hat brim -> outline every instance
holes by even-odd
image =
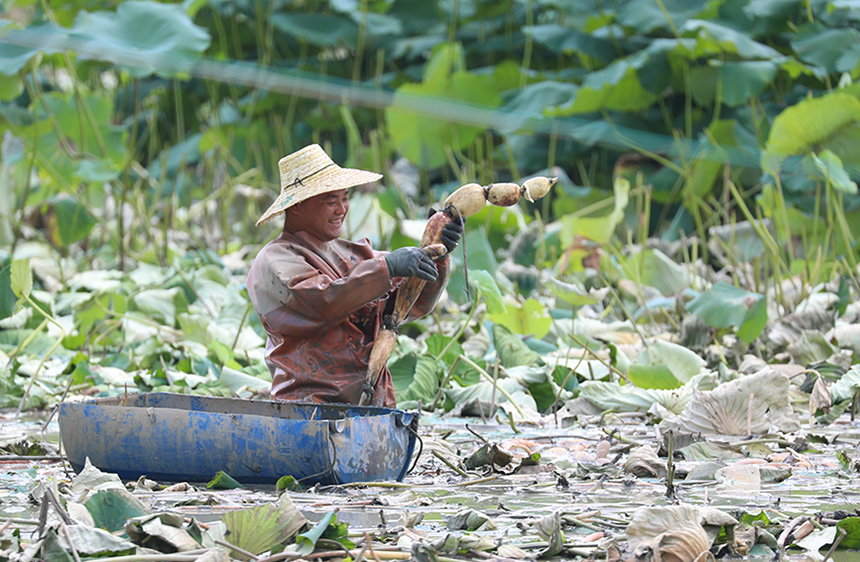
[[[276,199],[257,221],[256,225],[258,226],[286,212],[287,209],[305,200],[318,195],[338,190],[351,188],[380,180],[384,175],[373,172],[348,168],[342,168],[336,165],[332,165],[323,170],[304,181],[296,183],[292,188],[284,189]]]

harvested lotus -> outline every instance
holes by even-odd
[[[453,192],[445,201],[443,205],[446,209],[451,205],[461,217],[465,218],[473,215],[482,209],[487,201],[487,196],[484,187],[477,183],[470,183],[462,186]]]
[[[543,197],[548,193],[550,188],[557,182],[558,178],[556,177],[535,176],[525,181],[522,186],[522,196],[526,198],[528,201],[532,202]]]
[[[484,186],[477,183],[469,183],[460,187],[446,198],[443,209],[435,212],[428,220],[419,246],[435,260],[443,258],[447,253],[441,237],[445,226],[451,221],[462,223],[468,217],[478,212],[488,203],[498,206],[513,206],[522,196],[531,201],[547,194],[558,178],[534,177],[521,186],[515,183],[494,183]],[[367,405],[371,402],[379,376],[396,342],[396,330],[408,316],[425,285],[425,281],[415,277],[410,277],[399,287],[392,313],[384,319],[384,325],[374,342],[365,377],[365,384],[359,405]]]
[[[486,195],[486,200],[491,204],[498,206],[511,206],[515,204],[520,200],[521,194],[521,187],[515,183],[492,183],[485,187]]]

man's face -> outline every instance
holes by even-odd
[[[349,208],[347,189],[343,189],[315,196],[300,203],[289,209],[290,213],[288,220],[292,231],[304,230],[322,241],[330,241],[340,237],[346,214]]]

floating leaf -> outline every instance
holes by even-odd
[[[296,540],[298,547],[297,552],[304,556],[311,554],[314,550],[319,539],[328,528],[331,523],[337,519],[334,510],[326,513],[316,525],[308,531],[297,535]]]
[[[233,511],[223,514],[222,519],[229,532],[227,539],[230,543],[254,554],[259,554],[269,550],[276,545],[285,543],[290,540],[307,524],[307,520],[294,505],[287,494],[282,494],[276,502],[259,506],[245,510]]]
[[[111,488],[98,491],[87,500],[84,505],[92,516],[95,526],[111,532],[123,529],[128,519],[145,515],[149,512],[140,501],[123,488]]]
[[[129,519],[124,528],[131,540],[144,547],[153,548],[162,552],[181,552],[199,549],[201,544],[194,540],[187,529],[183,528],[185,519],[183,515],[170,513],[157,513]]]
[[[224,471],[218,471],[214,477],[206,485],[207,489],[231,489],[244,488],[241,484]]]
[[[711,542],[700,522],[699,508],[683,504],[674,506],[641,507],[636,509],[626,530],[630,550],[637,558],[645,553],[652,553],[655,559],[691,562],[698,559],[701,554],[708,551]]]
[[[81,557],[87,557],[87,559],[97,559],[103,557],[116,557],[133,556],[137,549],[136,545],[130,541],[112,534],[102,529],[78,524],[66,526],[64,532],[58,534],[51,530],[49,538],[42,551],[45,560],[60,561],[64,554],[70,562],[76,560],[69,553],[73,550]]]
[[[774,431],[794,431],[800,427],[790,403],[789,396],[789,381],[785,376],[770,369],[766,369],[754,375],[748,375],[722,384],[713,390],[696,393],[681,415],[671,420],[666,419],[660,424],[663,428],[711,434],[738,435],[765,434]]]
[[[296,478],[291,475],[285,475],[278,479],[276,483],[276,491],[280,494],[287,491],[302,491],[305,489]]]
[[[545,540],[550,544],[538,554],[538,558],[549,558],[557,555],[563,550],[564,546],[565,536],[561,528],[561,515],[558,511],[554,513],[538,520],[534,525],[535,531]]]
[[[490,518],[490,517],[474,509],[464,509],[453,515],[447,519],[446,523],[447,529],[454,530],[479,531],[477,530],[487,531],[496,529],[496,526]]]
[[[661,478],[667,475],[667,462],[659,458],[656,451],[648,445],[643,445],[630,452],[627,459],[624,464],[624,472],[642,478]]]

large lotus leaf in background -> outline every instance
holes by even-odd
[[[45,235],[56,247],[65,249],[73,244],[86,238],[98,222],[83,205],[73,198],[65,194],[61,194],[44,203],[42,207],[42,213],[44,225]]]
[[[734,134],[736,120],[718,120],[710,124],[703,135],[699,144],[699,152],[692,165],[692,171],[684,185],[683,190],[684,206],[692,212],[698,208],[699,200],[708,196],[724,170],[727,151],[731,150],[738,144]]]
[[[687,0],[669,0],[658,3],[650,0],[633,0],[620,6],[617,16],[619,23],[639,33],[648,33],[657,29],[661,29],[671,32],[683,25],[685,21],[700,14],[706,7],[704,2],[691,2]]]
[[[720,281],[708,290],[700,294],[687,304],[687,308],[709,325],[717,329],[722,329],[734,327],[742,341],[749,344],[762,333],[767,321],[767,307],[764,295],[750,292]]]
[[[349,17],[357,24],[364,25],[366,33],[374,36],[395,35],[400,35],[404,29],[401,20],[397,17],[381,13],[390,8],[391,2],[387,1],[373,4],[364,3],[360,0],[332,0],[331,5],[332,9]]]
[[[727,54],[740,56],[749,59],[777,59],[782,60],[783,57],[779,51],[756,41],[743,33],[713,21],[703,20],[690,20],[678,29],[684,37],[696,37],[696,44],[691,56],[698,57]]]
[[[825,338],[823,333],[817,330],[802,330],[800,334],[791,341],[786,348],[787,353],[791,356],[792,362],[801,365],[808,365],[826,360],[839,350]]]
[[[647,390],[630,384],[622,386],[617,383],[600,381],[585,381],[580,384],[581,391],[579,396],[604,410],[608,410],[624,412],[646,412],[656,400]]]
[[[860,41],[860,31],[852,28],[828,29],[822,24],[815,23],[806,26],[793,36],[791,44],[798,58],[809,63],[826,68],[830,72],[852,72],[857,65],[860,58],[860,51],[856,48]]]
[[[838,91],[818,97],[805,99],[781,112],[774,120],[762,158],[762,166],[766,171],[777,172],[783,159],[792,155],[805,154],[813,150],[830,149],[845,162],[858,162],[860,151],[860,139],[857,135],[860,128],[860,101],[853,95]]]
[[[210,36],[204,28],[197,26],[185,12],[181,4],[166,4],[146,0],[123,2],[118,5],[116,12],[80,12],[69,34],[69,40],[75,45],[80,57],[114,63],[134,77],[144,77],[153,74],[169,77],[187,73],[210,44]]]
[[[629,199],[630,181],[619,177],[614,183],[614,207],[608,215],[601,217],[579,217],[572,215],[563,217],[560,221],[562,225],[560,237],[565,248],[574,245],[578,238],[584,238],[600,244],[608,244],[618,225],[622,222]]]
[[[789,432],[797,430],[800,426],[790,403],[789,390],[790,383],[787,377],[771,369],[765,369],[753,375],[748,375],[722,384],[714,390],[696,393],[681,415],[661,421],[661,429],[678,429],[691,433],[700,432],[705,434],[746,435],[764,434],[774,431]]]
[[[285,34],[318,47],[346,47],[353,50],[356,46],[359,33],[358,26],[355,22],[341,15],[279,12],[270,16],[269,20],[276,29]]]
[[[594,58],[604,64],[612,62],[619,54],[612,40],[607,37],[591,33],[586,33],[573,29],[569,25],[561,25],[553,23],[539,25],[526,26],[522,28],[523,32],[532,37],[535,42],[557,54],[583,54]],[[568,24],[573,20],[568,20]]]
[[[730,107],[744,106],[751,98],[756,99],[773,81],[776,77],[779,69],[776,63],[769,61],[742,61],[740,62],[725,62],[718,66],[717,74],[722,103]]]
[[[276,502],[244,510],[230,511],[221,517],[229,532],[226,538],[229,543],[254,554],[259,554],[269,550],[276,545],[285,543],[294,537],[304,528],[308,521],[292,502],[288,494],[282,494]]]
[[[453,120],[447,120],[445,115],[418,114],[415,110],[438,98],[443,98],[461,103],[464,107],[464,115],[468,114],[468,107],[479,109],[494,109],[502,104],[492,76],[475,74],[465,71],[463,48],[459,43],[445,45],[438,49],[426,66],[423,81],[418,84],[404,84],[397,89],[394,96],[394,103],[385,110],[385,117],[388,124],[392,143],[397,150],[415,164],[430,168],[439,166],[447,162],[445,148],[451,146],[462,149],[469,145],[484,131],[483,127],[463,124]]]
[[[524,86],[506,97],[506,101],[500,109],[508,114],[501,127],[501,131],[510,134],[528,128],[528,123],[547,121],[544,109],[565,104],[575,96],[578,89],[577,85],[549,80],[547,80]]]
[[[478,411],[488,412],[487,405],[491,405],[494,399],[497,405],[508,401],[507,397],[498,389],[502,389],[510,395],[519,407],[528,410],[537,411],[537,405],[534,399],[528,392],[527,386],[523,381],[510,378],[499,378],[494,389],[494,382],[483,379],[478,383],[465,386],[456,384],[444,389],[445,396],[456,405],[463,408],[464,413],[473,413],[477,415]]]
[[[628,412],[644,412],[657,408],[658,412],[667,415],[679,414],[686,408],[695,392],[713,389],[713,375],[702,373],[680,387],[671,389],[653,388],[645,389],[629,384],[622,385],[616,382],[594,381],[586,381],[580,384],[581,391],[580,396],[595,405],[605,410]]]
[[[30,59],[38,53],[36,49],[26,43],[22,45],[17,43],[21,38],[20,28],[16,22],[6,19],[0,20],[0,74],[4,75],[2,81],[6,84],[10,84],[16,81],[12,78],[17,76],[18,72],[28,63]],[[20,84],[20,80],[16,83]]]
[[[56,120],[56,124],[68,143],[74,147],[78,157],[89,155],[87,159],[107,160],[101,163],[109,169],[116,168],[123,163],[126,157],[126,132],[124,127],[113,125],[114,104],[111,98],[105,95],[83,94],[79,96],[57,92],[53,92],[42,98],[47,106],[43,109]],[[65,153],[59,141],[54,145],[47,148]],[[76,162],[76,173],[80,168],[80,162]],[[51,152],[46,152],[46,158],[52,158]],[[87,115],[93,115],[91,120]]]
[[[652,62],[652,55],[646,51],[641,51],[625,59],[617,59],[606,68],[589,73],[573,100],[547,112],[553,115],[564,116],[607,110],[628,111],[640,111],[648,108],[658,99],[659,95],[648,90],[640,80],[640,74],[653,69],[645,68],[647,63]],[[663,67],[668,74],[668,62]],[[660,57],[658,53],[653,57]]]
[[[552,318],[546,307],[536,299],[530,298],[522,303],[511,301],[507,302],[505,311],[488,315],[492,321],[503,326],[516,334],[533,336],[539,340],[547,335],[552,325]]]

